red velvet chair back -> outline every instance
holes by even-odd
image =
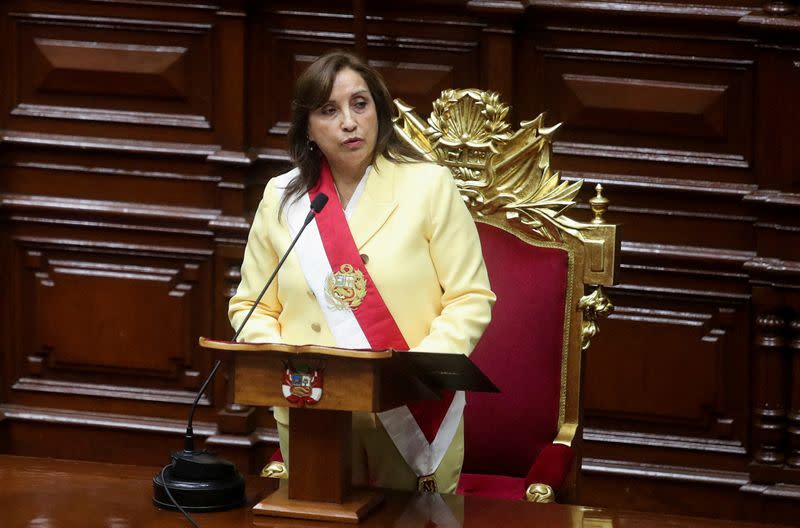
[[[524,477],[541,450],[552,443],[558,432],[563,360],[567,351],[565,338],[568,328],[567,300],[570,296],[567,286],[570,282],[570,254],[563,248],[534,246],[514,235],[490,224],[478,222],[478,228],[491,285],[497,296],[492,321],[470,358],[497,384],[501,394],[468,392],[465,412],[465,472]]]

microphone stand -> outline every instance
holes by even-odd
[[[206,512],[228,510],[239,506],[245,502],[245,486],[244,477],[236,469],[234,464],[205,450],[195,450],[192,424],[194,413],[200,399],[215,376],[222,362],[218,358],[196,396],[189,412],[183,450],[172,454],[170,463],[153,477],[153,502],[156,506],[171,510],[180,510],[194,526],[197,526],[187,511]],[[311,210],[306,217],[302,226],[277,265],[232,338],[236,342],[242,330],[263,297],[306,227],[327,203],[328,197],[320,192],[311,203]]]

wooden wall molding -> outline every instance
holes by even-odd
[[[607,158],[645,162],[702,165],[711,167],[750,168],[750,163],[741,155],[730,155],[700,152],[632,147],[621,147],[617,145],[604,145],[559,141],[555,141],[553,148],[554,154],[595,158]]]
[[[47,161],[32,160],[15,162],[15,167],[26,169],[38,169],[56,172],[73,172],[81,170],[110,177],[117,176],[131,176],[147,178],[167,179],[201,183],[208,182],[216,183],[221,186],[234,186],[238,184],[223,182],[221,176],[205,174],[191,174],[158,170],[136,169],[117,168],[97,166],[90,168],[76,164]],[[239,189],[244,187],[239,183]]]
[[[663,264],[673,262],[693,263],[699,267],[704,264],[711,265],[725,263],[729,269],[737,270],[748,263],[756,254],[751,251],[744,251],[691,246],[630,242],[622,243],[622,253],[629,254],[631,258],[638,258]],[[740,274],[739,278],[746,278],[746,274]]]
[[[156,155],[179,156],[207,158],[220,150],[220,145],[128,139],[121,139],[106,137],[81,136],[32,132],[16,130],[1,130],[0,135],[0,144],[11,146],[15,145],[48,148],[71,149],[124,153],[133,153],[147,155]]]
[[[693,196],[703,199],[709,199],[729,197],[735,197],[743,200],[747,199],[748,195],[755,194],[758,190],[756,184],[692,179],[692,180],[669,177],[650,176],[642,174],[614,174],[583,171],[578,172],[561,170],[562,179],[570,181],[584,180],[586,185],[593,188],[598,183],[611,186],[617,191],[629,192],[639,190],[648,195],[652,188],[659,189],[659,194],[674,193],[686,198]],[[612,202],[611,207],[616,207]],[[581,207],[580,203],[577,208]]]
[[[586,59],[598,58],[613,62],[636,64],[670,64],[727,67],[734,69],[744,69],[753,65],[754,61],[750,59],[731,58],[708,56],[691,56],[660,52],[640,52],[628,50],[616,50],[570,47],[555,47],[554,46],[538,46],[539,51],[546,54],[559,55],[565,58]],[[554,30],[579,34],[588,31],[584,29],[568,27],[570,28],[553,28]],[[598,34],[618,35],[613,30],[597,30],[593,33]]]
[[[186,426],[185,420],[166,419],[150,417],[138,417],[120,414],[62,410],[56,409],[45,409],[21,405],[3,404],[0,410],[7,420],[38,422],[45,424],[57,424],[101,427],[105,429],[118,429],[132,431],[148,431],[177,434],[185,434]],[[212,423],[200,421],[194,421],[193,426],[194,433],[198,436],[203,437],[210,436],[216,433],[216,426]]]
[[[795,281],[800,275],[800,262],[794,261],[789,261],[777,258],[755,258],[744,263],[744,268],[759,277],[767,276],[771,276],[782,279],[784,281],[788,280],[792,282],[772,282],[771,285],[778,287],[791,288],[796,287]],[[757,278],[756,282],[761,282]]]
[[[466,8],[471,11],[486,14],[513,15],[519,15],[524,12],[525,2],[520,0],[468,0],[466,3]]]
[[[11,112],[11,116],[16,116],[40,118],[67,119],[116,123],[128,123],[140,125],[152,125],[204,129],[212,128],[206,116],[157,113],[151,112],[138,112],[84,108],[79,107],[20,103]]]
[[[154,246],[150,244],[128,243],[123,243],[112,241],[60,238],[62,237],[30,236],[17,236],[13,240],[22,246],[32,247],[33,246],[50,249],[61,248],[65,250],[80,251],[88,253],[103,253],[124,255],[133,254],[148,257],[159,257],[172,256],[189,260],[204,260],[213,255],[213,250],[201,248],[193,248],[165,245]]]
[[[719,486],[729,486],[739,488],[749,482],[747,472],[730,471],[671,465],[634,463],[611,460],[607,460],[591,458],[584,458],[582,462],[582,470],[588,473],[595,473],[619,476],[630,478],[642,478],[658,480],[666,480],[691,483],[713,484]]]
[[[688,288],[676,287],[653,286],[633,284],[624,284],[613,287],[615,291],[619,291],[621,295],[627,295],[632,297],[643,296],[649,296],[653,298],[659,298],[668,297],[676,300],[681,299],[687,301],[693,299],[701,300],[705,299],[718,300],[726,302],[745,302],[750,299],[750,295],[745,293],[740,293],[720,292],[713,290],[697,290]]]
[[[21,20],[31,24],[44,25],[55,25],[111,29],[133,29],[145,31],[168,31],[176,33],[201,33],[210,29],[211,25],[206,23],[151,20],[117,17],[109,17],[89,15],[71,15],[56,13],[32,12],[24,12],[10,11],[7,15],[13,19]]]
[[[0,208],[6,210],[11,219],[20,222],[33,222],[57,224],[69,224],[71,220],[63,218],[65,211],[69,211],[70,217],[77,219],[83,217],[80,222],[87,227],[146,230],[177,233],[189,236],[211,236],[212,232],[205,229],[186,229],[186,223],[204,227],[221,216],[219,211],[195,208],[168,206],[100,200],[92,200],[30,195],[2,194],[0,198]],[[171,227],[164,222],[180,222],[180,226]]]
[[[800,500],[800,486],[791,484],[785,484],[781,483],[772,485],[768,485],[748,483],[739,488],[742,492],[760,495],[765,497],[786,498],[784,499]]]
[[[769,205],[776,205],[796,207],[800,207],[800,193],[794,192],[784,192],[779,190],[769,189],[757,189],[743,197],[744,201],[764,204]]]
[[[218,244],[234,244],[240,246],[242,238],[246,237],[251,225],[244,217],[238,216],[217,215],[213,219],[209,221],[209,227],[215,234],[215,242]],[[237,190],[241,192],[243,188],[237,186]]]
[[[82,383],[22,377],[17,380],[11,388],[16,391],[34,391],[51,394],[61,394],[75,396],[84,396],[101,399],[109,398],[118,399],[124,399],[186,405],[191,405],[194,399],[201,380],[195,371],[192,384],[187,388],[192,390],[175,390],[147,388],[131,386],[111,385],[99,383]],[[212,403],[207,396],[203,396],[198,402],[199,406],[209,407]]]
[[[596,13],[600,14],[631,15],[651,17],[668,17],[672,19],[705,19],[717,22],[733,21],[749,14],[759,3],[743,0],[736,2],[708,2],[702,3],[694,1],[680,2],[654,2],[636,1],[594,2],[590,0],[528,0],[528,4],[535,9],[570,12],[576,12],[581,15]],[[731,6],[731,3],[743,4]]]
[[[597,429],[587,426],[584,430],[584,440],[595,442],[644,447],[666,447],[673,449],[701,452],[740,455],[745,455],[747,451],[745,444],[738,440],[727,440],[716,438],[702,438],[695,436],[688,436],[622,431],[617,431],[609,429]]]
[[[771,13],[766,10],[754,10],[741,18],[738,22],[743,26],[761,31],[795,33],[800,32],[800,14],[793,12],[777,13]]]

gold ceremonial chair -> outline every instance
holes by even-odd
[[[420,118],[410,106],[397,99],[396,131],[425,158],[450,168],[463,198],[476,221],[492,288],[498,296],[491,323],[471,357],[501,390],[500,394],[468,393],[465,414],[465,460],[458,493],[546,502],[575,500],[580,463],[582,354],[598,330],[598,319],[613,309],[601,287],[613,284],[618,266],[619,241],[616,227],[602,219],[608,203],[597,185],[597,196],[589,201],[595,218],[586,224],[565,216],[584,182],[563,182],[550,166],[551,138],[558,126],[543,127],[543,114],[514,131],[505,119],[508,109],[497,94],[471,89],[443,91],[427,121]]]

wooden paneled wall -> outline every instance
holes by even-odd
[[[571,180],[602,184],[612,202],[609,220],[623,224],[621,283],[608,293],[617,307],[586,355],[582,503],[797,523],[800,500],[800,147],[800,6],[797,1],[515,1],[449,0],[393,2],[334,0],[257,1],[9,0],[0,11],[0,273],[4,301],[0,318],[0,449],[7,452],[153,464],[166,463],[169,450],[179,448],[187,407],[215,359],[196,345],[199,335],[230,336],[225,307],[235,285],[250,217],[266,181],[289,166],[285,150],[293,80],[317,55],[336,47],[361,51],[383,73],[393,93],[426,113],[442,88],[475,86],[500,91],[516,122],[548,111],[548,123],[565,122],[556,138],[554,166]],[[248,471],[257,471],[277,439],[268,413],[228,404],[224,374],[201,402],[194,433]]]

